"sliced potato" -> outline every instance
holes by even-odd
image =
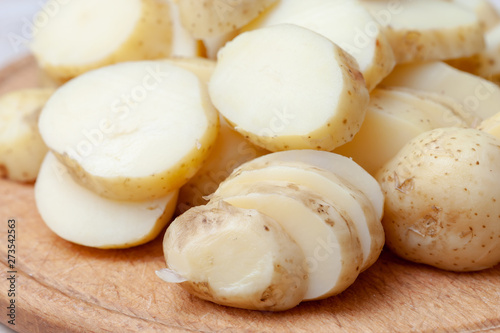
[[[247,140],[240,134],[234,130],[222,119],[218,139],[215,141],[213,150],[208,158],[201,168],[180,190],[178,204],[178,211],[182,213],[192,207],[205,204],[209,201],[205,197],[215,192],[221,182],[227,178],[235,168],[244,163],[269,152],[254,145]]]
[[[192,72],[198,76],[201,81],[208,84],[208,83],[216,65],[215,61],[201,57],[175,57],[164,60],[176,66],[183,68]]]
[[[48,150],[40,135],[38,128],[38,118],[41,110],[46,102],[55,90],[48,88],[46,89],[24,89],[8,93],[0,97],[0,178],[8,178],[15,181],[26,182],[31,182],[35,180],[44,157]]]
[[[107,1],[91,0],[84,1],[70,1],[61,6],[56,4],[59,9],[56,15],[50,18],[44,27],[36,31],[31,46],[32,51],[41,67],[50,75],[60,81],[66,81],[92,69],[123,61],[155,59],[164,58],[171,54],[172,40],[172,29],[168,3],[158,0],[111,0]],[[52,7],[57,0],[50,0],[45,6]],[[120,14],[116,15],[118,9]]]
[[[218,114],[211,104],[205,86],[195,74],[164,61],[142,61],[117,64],[86,73],[60,87],[47,103],[40,116],[39,127],[45,143],[69,169],[75,180],[104,197],[120,200],[147,200],[163,196],[186,183],[197,171],[208,156],[218,134]]]
[[[353,140],[334,150],[334,152],[351,158],[368,172],[373,175],[409,141],[416,136],[431,129],[443,127],[467,127],[466,122],[451,110],[430,100],[422,99],[402,90],[390,90],[377,88],[371,93],[370,102],[366,117],[360,130]]]
[[[236,30],[251,21],[267,8],[278,0],[205,0],[201,2],[198,0],[174,0],[178,5],[182,22],[184,26],[195,38],[216,37]]]
[[[464,7],[470,10],[476,14],[479,20],[484,31],[487,31],[492,28],[496,25],[500,23],[500,15],[496,7],[492,4],[491,0],[447,0],[455,3]]]
[[[369,97],[362,74],[358,70],[355,60],[326,38],[307,29],[289,24],[283,24],[255,30],[241,34],[228,44],[220,51],[217,65],[209,84],[210,95],[215,106],[235,129],[255,144],[271,151],[294,149],[307,149],[330,150],[352,139],[362,123]]]
[[[363,4],[377,22],[384,27],[384,31],[392,47],[397,63],[404,63],[431,60],[442,60],[470,56],[484,49],[483,29],[476,15],[472,12],[454,3],[444,1],[428,0],[402,0],[397,2],[386,0],[361,0]]]
[[[500,168],[500,140],[489,134],[475,129],[465,128],[442,128],[426,132],[414,138],[392,159],[383,167],[377,176],[386,197],[385,214],[383,221],[388,247],[401,257],[447,270],[460,271],[472,271],[492,267],[500,262]]]
[[[224,305],[256,310],[278,311],[289,309],[301,302],[308,285],[308,277],[303,265],[305,259],[302,250],[274,219],[255,210],[237,208],[222,202],[194,208],[177,218],[168,228],[164,238],[163,248],[168,269],[157,272],[160,277],[166,278],[167,282],[171,282],[173,274],[176,282],[181,282],[182,287],[198,297]]]
[[[442,62],[436,61],[422,62],[402,65],[398,65],[390,75],[384,79],[380,86],[383,87],[404,87],[442,94],[453,98],[464,106],[465,113],[462,117],[468,119],[476,118],[482,120],[493,116],[497,111],[498,105],[500,105],[500,88],[491,82],[484,79],[459,70]],[[472,125],[477,126],[477,123]]]
[[[220,185],[218,191],[222,192],[236,184],[244,184],[271,181],[284,181],[302,186],[323,197],[326,202],[339,205],[351,219],[357,230],[363,253],[363,262],[360,270],[364,271],[376,261],[382,250],[384,243],[384,232],[380,220],[376,219],[374,208],[369,200],[364,194],[342,179],[337,177],[331,172],[300,163],[294,163],[277,161],[273,163],[260,163],[258,158],[241,166],[228,178]]]
[[[499,112],[492,117],[486,119],[482,122],[481,122],[477,128],[478,129],[488,133],[500,139],[500,112]]]
[[[364,77],[369,90],[373,89],[384,77],[388,75],[395,65],[395,61],[392,49],[387,39],[378,25],[360,3],[356,1],[334,0],[281,0],[276,4],[242,29],[243,31],[247,31],[269,26],[286,23],[293,24],[309,29],[329,39],[355,58]]]
[[[47,226],[60,237],[74,243],[91,247],[104,248],[126,248],[146,243],[156,237],[163,229],[170,220],[174,211],[177,197],[177,191],[172,192],[161,198],[142,202],[130,202],[109,200],[92,192],[75,182],[64,165],[60,163],[52,153],[48,153],[42,164],[38,178],[35,184],[35,197],[37,209]]]
[[[321,196],[304,187],[291,182],[271,182],[267,181],[262,183],[235,184],[216,191],[211,202],[222,200],[239,208],[254,209],[276,220],[297,243],[305,255],[304,267],[308,273],[309,278],[307,291],[303,300],[322,299],[340,293],[353,283],[360,271],[363,260],[363,254],[357,231],[352,221],[341,207],[329,203]]]
[[[172,22],[172,43],[170,57],[185,57],[189,58],[198,57],[202,56],[203,49],[201,41],[193,37],[193,36],[183,25],[181,21],[181,16],[178,7],[174,1],[175,0],[165,0],[168,2],[171,20]]]

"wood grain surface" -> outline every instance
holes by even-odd
[[[289,311],[276,313],[243,310],[220,306],[193,297],[176,285],[164,283],[156,277],[155,270],[165,267],[161,246],[161,236],[146,245],[124,250],[99,250],[76,245],[62,240],[47,228],[37,212],[33,196],[33,186],[0,179],[0,309],[0,322],[7,323],[6,308],[10,299],[7,294],[9,287],[7,261],[7,219],[16,219],[16,325],[12,328],[20,332],[179,332],[369,332],[468,332],[500,330],[500,265],[485,271],[473,273],[453,273],[403,261],[385,250],[376,264],[362,274],[352,286],[340,295],[322,301],[306,302]],[[36,65],[30,57],[0,72],[0,94],[25,86],[36,86],[38,82]]]

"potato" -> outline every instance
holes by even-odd
[[[181,15],[178,7],[174,0],[166,0],[169,6],[170,17],[172,24],[172,41],[170,57],[184,57],[191,58],[198,57],[202,56],[203,50],[203,43],[199,40],[193,37],[193,36],[182,24],[181,19]]]
[[[498,113],[480,123],[477,129],[481,130],[494,136],[495,136],[500,139],[500,112],[498,112]]]
[[[309,278],[307,291],[303,300],[311,300],[322,299],[342,292],[355,281],[360,271],[363,260],[363,253],[357,231],[351,219],[339,205],[332,204],[322,196],[303,186],[291,182],[265,181],[245,184],[234,184],[217,190],[210,202],[217,202],[222,200],[236,207],[247,209],[254,209],[276,220],[300,247],[305,255],[305,259],[302,263],[307,270]]]
[[[418,136],[406,144],[399,153],[384,166],[377,176],[386,198],[385,211],[383,223],[386,234],[386,244],[390,249],[403,258],[447,270],[458,271],[473,271],[489,268],[500,262],[500,157],[500,140],[482,131],[468,128],[444,128],[428,131]]]
[[[199,79],[207,85],[216,65],[215,61],[201,57],[174,57],[172,58],[165,59],[165,61],[171,64],[182,68],[192,72],[193,73],[198,76]]]
[[[161,198],[142,202],[115,201],[104,198],[92,192],[75,182],[64,165],[60,163],[52,153],[48,153],[44,160],[40,170],[39,176],[35,184],[35,198],[37,209],[46,225],[55,233],[62,238],[74,243],[91,247],[104,248],[127,248],[145,243],[155,238],[163,229],[170,220],[174,212],[177,196],[176,190]]]
[[[377,88],[371,94],[370,102],[366,116],[361,128],[353,140],[337,148],[334,152],[351,158],[368,172],[373,175],[411,139],[421,133],[435,128],[455,126],[466,127],[467,123],[450,109],[432,101],[419,98],[403,90]]]
[[[479,20],[482,27],[484,31],[488,31],[496,25],[500,23],[500,15],[495,7],[490,0],[447,0],[462,6],[467,9],[475,13]]]
[[[218,134],[218,114],[211,104],[205,85],[195,74],[164,61],[141,61],[122,63],[98,69],[84,74],[67,83],[57,90],[45,106],[40,117],[39,126],[42,137],[47,145],[68,168],[75,180],[84,186],[105,197],[118,200],[148,200],[161,197],[185,184],[197,171],[208,156]]]
[[[168,269],[156,273],[169,282],[181,282],[182,287],[198,297],[224,305],[248,309],[274,311],[285,310],[295,306],[302,300],[308,285],[308,276],[303,266],[304,254],[300,248],[274,219],[251,209],[244,209],[233,207],[223,202],[193,208],[176,219],[168,228],[164,238],[163,248]]]
[[[492,116],[497,112],[497,108],[500,103],[500,88],[491,82],[484,79],[456,69],[442,62],[436,61],[422,62],[402,65],[398,65],[390,75],[384,79],[380,86],[383,87],[404,87],[442,94],[453,98],[458,102],[462,104],[465,113],[460,116],[466,119],[477,119],[481,121]],[[477,122],[471,126],[477,126]]]
[[[278,161],[262,162],[257,158],[236,169],[232,175],[219,185],[218,192],[223,192],[237,184],[249,184],[257,182],[274,181],[285,181],[303,186],[317,194],[321,195],[326,202],[339,205],[351,219],[357,230],[363,253],[363,260],[360,270],[363,271],[370,267],[378,258],[384,245],[384,232],[380,219],[376,218],[375,211],[366,195],[344,180],[338,177],[334,173],[302,163],[294,163]]]
[[[160,0],[113,0],[107,1],[87,0],[66,2],[63,6],[56,5],[59,9],[56,15],[52,16],[43,29],[38,29],[31,44],[31,49],[40,67],[55,79],[64,82],[89,70],[124,61],[157,59],[170,56],[172,48],[172,28],[168,3]],[[45,6],[54,6],[55,0],[50,0]]]
[[[328,39],[307,29],[289,24],[283,24],[255,30],[239,35],[219,52],[218,62],[209,84],[210,96],[215,106],[235,129],[255,144],[265,149],[272,151],[295,149],[307,149],[330,150],[352,139],[362,123],[369,97],[362,74],[358,70],[355,60]]]
[[[24,89],[11,92],[0,97],[0,178],[8,178],[15,181],[24,182],[32,182],[36,179],[39,169],[44,157],[48,150],[41,137],[37,125],[40,112],[46,102],[54,91],[53,89]]]
[[[361,2],[377,22],[381,24],[394,52],[396,63],[404,63],[431,60],[442,60],[469,56],[480,51],[484,48],[483,30],[477,16],[472,12],[455,3],[432,0],[421,0],[417,1],[409,0],[394,1],[384,0],[363,0]]]
[[[223,35],[232,32],[246,24],[255,18],[262,12],[278,0],[205,0],[201,2],[198,0],[174,0],[178,6],[182,22],[185,28],[196,38],[214,37]]]
[[[358,1],[332,0],[281,0],[276,4],[242,29],[243,32],[269,26],[286,23],[293,24],[309,29],[329,39],[355,58],[365,79],[368,90],[372,90],[384,77],[388,75],[395,65],[395,61],[391,46],[379,26]]]

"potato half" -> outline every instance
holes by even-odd
[[[209,84],[209,92],[215,106],[235,129],[255,144],[271,151],[295,149],[307,149],[330,150],[352,139],[359,129],[364,118],[369,97],[364,80],[354,59],[326,38],[305,28],[289,24],[283,24],[255,30],[241,34],[229,43],[220,51],[217,65]]]
[[[400,152],[383,167],[377,177],[386,198],[385,213],[383,220],[387,246],[398,255],[409,260],[434,266],[443,269],[457,271],[471,271],[489,268],[500,262],[500,140],[487,133],[475,129],[465,128],[443,128],[426,132],[416,137],[405,145]]]
[[[193,73],[164,61],[140,61],[116,64],[83,74],[58,89],[45,106],[40,117],[39,126],[42,137],[47,145],[68,168],[76,181],[104,197],[120,200],[147,200],[163,196],[186,183],[197,171],[207,157],[218,134],[218,116],[209,99],[205,84]]]

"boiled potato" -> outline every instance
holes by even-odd
[[[334,152],[351,158],[366,170],[373,175],[411,139],[421,133],[435,128],[455,126],[466,127],[466,122],[460,117],[455,114],[452,110],[432,101],[419,98],[403,90],[392,89],[392,90],[377,88],[372,92],[366,117],[360,130],[353,140],[334,150]]]
[[[193,73],[164,61],[141,61],[122,63],[98,69],[81,75],[57,90],[45,106],[40,117],[39,126],[42,137],[47,145],[68,168],[75,180],[84,186],[107,198],[121,200],[148,200],[161,197],[185,184],[197,171],[207,157],[216,139],[218,131],[218,116],[209,99],[205,84]]]
[[[383,220],[387,246],[398,255],[409,260],[434,266],[443,269],[455,271],[473,271],[489,268],[500,262],[500,168],[500,140],[487,133],[472,128],[444,128],[428,131],[416,137],[405,145],[400,152],[383,167],[377,176],[386,198],[385,211]]]
[[[469,121],[475,119],[481,121],[494,115],[497,111],[498,105],[500,105],[500,88],[491,82],[484,79],[456,69],[445,63],[437,61],[431,61],[429,62],[420,62],[402,65],[398,65],[390,75],[383,80],[380,87],[404,87],[442,94],[453,98],[458,102],[462,104],[465,112],[461,116]],[[473,128],[479,123],[472,123]]]
[[[345,51],[355,58],[364,77],[368,89],[372,90],[384,77],[388,75],[395,65],[395,61],[391,46],[378,25],[358,1],[330,0],[281,0],[274,6],[242,29],[246,31],[284,23],[294,24],[311,30],[326,37],[339,46]]]
[[[37,209],[46,225],[55,233],[62,238],[74,243],[91,247],[104,248],[127,248],[145,243],[155,238],[163,229],[170,220],[174,212],[177,196],[176,190],[161,198],[140,202],[116,201],[104,198],[92,192],[75,182],[64,165],[60,163],[52,153],[48,153],[44,160],[40,170],[39,176],[35,184],[35,198]]]
[[[302,300],[311,300],[322,299],[342,292],[355,281],[360,271],[363,260],[363,253],[357,231],[351,218],[343,213],[343,208],[338,205],[330,203],[322,196],[305,187],[291,182],[268,181],[243,184],[235,184],[225,187],[220,187],[215,193],[210,202],[216,202],[222,200],[236,207],[247,209],[254,209],[276,220],[283,228],[298,244],[304,253],[305,257],[303,264],[309,276],[307,292]]]
[[[402,0],[397,2],[386,0],[362,0],[362,4],[372,15],[375,21],[382,25],[394,52],[396,63],[405,63],[417,61],[436,60],[442,60],[468,56],[480,51],[484,48],[483,30],[477,16],[472,12],[455,3],[432,0]]]
[[[289,309],[301,302],[308,285],[308,275],[303,265],[305,259],[304,254],[297,244],[274,219],[255,210],[237,208],[222,202],[193,208],[176,219],[168,228],[164,238],[163,248],[168,269],[156,273],[169,282],[181,282],[182,287],[200,298],[229,306],[258,310],[277,311]]]
[[[24,182],[32,182],[36,179],[39,169],[44,157],[48,150],[41,137],[38,128],[38,118],[41,110],[46,102],[55,90],[47,88],[45,89],[26,89],[14,91],[6,94],[0,97],[0,178],[7,178],[15,181]]]
[[[46,71],[52,77],[60,81],[66,81],[89,70],[119,62],[134,60],[140,60],[164,58],[171,54],[172,46],[172,29],[168,3],[160,0],[110,0],[106,1],[92,0],[79,0],[67,2],[62,6],[53,3],[58,0],[50,0],[45,7],[57,6],[59,10],[42,29],[38,29],[31,44],[31,49],[40,67]]]
[[[271,151],[295,149],[308,149],[331,150],[340,145],[351,140],[358,131],[364,117],[369,97],[365,82],[354,59],[326,38],[307,29],[295,25],[283,24],[255,30],[239,35],[220,51],[218,62],[209,84],[210,96],[215,106],[234,128],[256,145]]]

